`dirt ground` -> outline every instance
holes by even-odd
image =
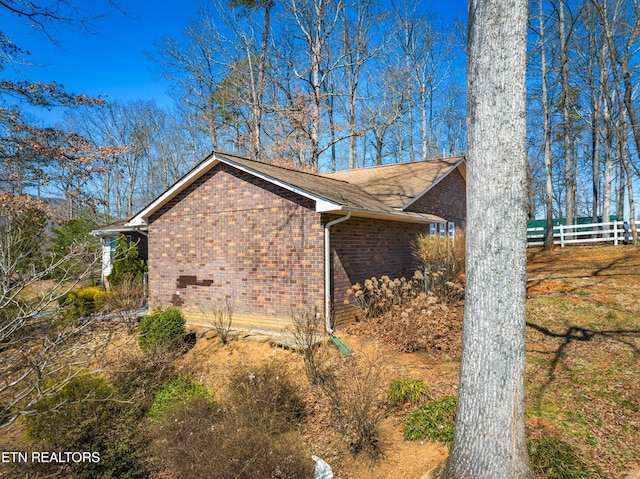
[[[315,417],[311,417],[304,426],[302,433],[309,445],[309,456],[314,455],[321,457],[332,466],[335,478],[366,479],[420,478],[426,472],[446,458],[447,450],[444,446],[424,441],[404,441],[402,421],[405,410],[385,411],[380,430],[380,442],[384,457],[373,461],[362,454],[353,457],[337,432],[332,429],[330,416],[325,403],[308,398],[307,402],[313,404]],[[226,371],[238,364],[249,365],[271,360],[285,361],[304,395],[319,394],[310,389],[303,370],[302,358],[299,354],[270,344],[266,337],[252,335],[224,346],[216,339],[199,339],[194,348],[187,353],[181,362],[181,367],[188,371],[214,392],[224,389]],[[451,375],[452,363],[424,353],[399,353],[382,343],[365,337],[343,333],[338,336],[360,358],[377,363],[381,367],[382,387],[392,379],[408,377],[423,379],[433,395],[438,397],[454,393],[457,387],[455,375]]]
[[[527,435],[559,434],[573,445],[584,458],[599,461],[605,478],[625,477],[627,472],[640,468],[638,437],[640,429],[640,390],[638,386],[640,345],[640,250],[630,246],[611,247],[578,247],[559,249],[551,253],[533,249],[528,252],[527,405]],[[179,360],[178,367],[208,387],[215,397],[223,392],[228,370],[238,364],[250,365],[276,359],[287,363],[309,406],[309,417],[300,429],[309,453],[323,458],[332,466],[336,479],[371,479],[421,478],[423,474],[446,458],[447,448],[425,441],[404,441],[401,420],[408,409],[391,410],[380,401],[382,419],[380,435],[383,457],[374,463],[361,454],[353,457],[338,432],[332,427],[327,405],[317,398],[318,392],[310,388],[304,373],[300,354],[270,344],[267,338],[258,336],[248,337],[223,345],[216,339],[207,339],[202,331],[197,331],[198,339],[194,347]],[[359,358],[377,363],[381,371],[381,391],[393,379],[418,378],[426,382],[430,400],[457,393],[459,358],[444,352],[425,352],[403,353],[382,340],[373,338],[359,330],[357,335],[340,330],[337,335]],[[19,421],[0,432],[0,451],[24,450],[23,426]],[[122,328],[112,344],[118,354],[137,348],[135,337]],[[603,370],[609,375],[596,376]]]

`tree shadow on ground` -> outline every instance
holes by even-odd
[[[634,340],[640,337],[640,329],[629,329],[601,330],[591,329],[573,325],[569,326],[564,332],[555,332],[547,328],[531,322],[526,322],[526,326],[541,333],[549,338],[560,339],[563,341],[555,351],[549,351],[554,355],[550,366],[547,380],[542,386],[538,395],[538,401],[540,401],[545,391],[556,378],[556,372],[566,353],[568,347],[575,342],[588,342],[600,337],[620,343],[630,348],[633,354],[640,357],[640,345]]]

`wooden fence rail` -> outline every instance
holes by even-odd
[[[554,226],[554,244],[564,246],[573,244],[602,243],[610,242],[617,246],[620,242],[628,243],[632,241],[632,236],[631,227],[629,223],[622,221],[615,221],[611,222],[595,223],[571,225],[562,225]],[[527,229],[528,246],[540,246],[544,245],[546,227],[533,227]],[[640,231],[640,222],[636,222],[636,225]]]

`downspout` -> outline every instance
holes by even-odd
[[[348,211],[346,216],[339,218],[326,223],[324,228],[325,234],[325,329],[329,335],[333,335],[333,330],[331,327],[331,312],[330,308],[331,304],[331,257],[330,234],[330,227],[338,223],[348,220],[351,216],[351,211]]]

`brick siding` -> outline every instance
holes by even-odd
[[[212,308],[222,306],[226,298],[230,298],[234,308],[234,318],[256,327],[270,329],[288,319],[295,310],[315,307],[323,311],[324,295],[324,248],[323,227],[313,201],[224,164],[219,164],[192,184],[151,217],[149,223],[149,302],[151,307],[173,304],[181,307],[191,322],[203,322],[210,316]]]
[[[454,170],[408,208],[406,211],[433,214],[439,216],[449,221],[453,221],[457,228],[464,230],[466,227],[466,183],[459,171],[456,169]]]
[[[338,324],[354,319],[358,312],[353,304],[345,304],[347,290],[355,283],[363,284],[365,279],[386,275],[392,278],[411,277],[417,268],[417,263],[413,255],[413,247],[417,234],[428,232],[428,225],[424,225],[362,218],[353,218],[337,224],[331,228],[333,309],[334,315]]]

